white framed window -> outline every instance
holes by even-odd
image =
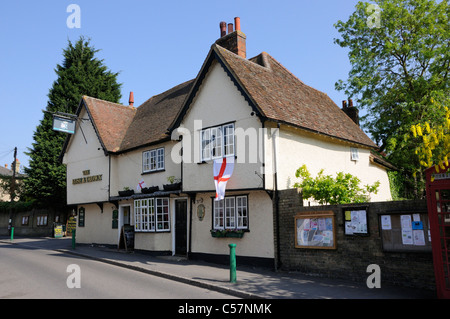
[[[143,165],[143,169],[142,167],[143,172],[149,172],[161,170],[164,170],[164,148],[158,148],[160,149],[156,149],[148,151],[143,152],[143,157],[142,161]]]
[[[213,200],[213,229],[248,229],[248,200],[247,196],[226,196],[223,200],[217,201]]]
[[[202,151],[201,149],[202,160],[210,160],[211,158],[211,134],[210,129],[206,129],[201,131],[201,143]]]
[[[165,231],[170,230],[169,211],[169,199],[167,198],[156,198],[156,217],[157,231]]]
[[[359,153],[358,148],[351,147],[350,149],[351,151],[351,160],[354,161],[358,161],[359,159]]]
[[[224,197],[225,203],[225,228],[228,229],[235,229],[236,227],[236,223],[235,204],[235,197],[226,197],[225,199]]]
[[[234,127],[234,123],[224,124],[226,125],[217,126],[205,129],[202,130],[200,135],[201,141],[201,160],[204,161],[208,160],[221,158],[225,156],[235,155],[235,146]]]
[[[240,196],[236,197],[236,210],[237,228],[240,229],[247,229],[248,227],[248,217],[247,200],[247,196]]]
[[[135,223],[135,231],[140,232],[170,231],[169,212],[169,198],[148,198],[146,199],[138,199],[134,201]]]
[[[213,228],[216,229],[223,229],[224,227],[224,200],[220,200],[222,201],[214,201],[213,216],[214,214],[214,223]]]
[[[234,144],[235,139],[234,134],[234,124],[228,124],[223,126],[224,148],[224,156],[233,155],[235,154],[234,148],[235,148]]]
[[[222,128],[220,127],[214,127],[212,128],[211,129],[211,155],[212,159],[222,158],[223,151],[222,146],[223,148],[223,143]]]
[[[47,223],[48,215],[41,215],[37,216],[37,226],[47,226]]]

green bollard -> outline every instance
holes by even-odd
[[[235,252],[236,244],[229,244],[230,250],[230,282],[235,283],[236,283],[236,256]]]
[[[75,232],[76,232],[74,228],[72,231],[72,249],[75,249],[76,242],[75,237]]]
[[[11,227],[11,241],[13,241],[14,233],[14,227]]]

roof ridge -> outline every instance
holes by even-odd
[[[83,95],[82,99],[87,98],[92,99],[94,100],[108,103],[113,104],[117,106],[128,108],[130,108],[131,109],[132,107],[119,103],[113,102],[106,100],[90,96],[86,95]],[[134,110],[134,107],[133,108]]]
[[[270,64],[267,58],[268,53],[264,51],[257,55],[252,58],[248,59],[242,57],[217,44],[213,44],[214,47],[214,45],[221,49],[227,54],[233,55],[234,58],[238,58],[242,60],[245,63],[250,63],[254,66],[260,67],[264,70],[268,71],[272,71]],[[266,65],[262,65],[252,60],[260,56],[262,56],[262,60],[264,64],[268,64]]]

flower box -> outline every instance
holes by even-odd
[[[124,197],[132,196],[134,194],[134,190],[125,190],[121,191],[118,191],[119,195],[119,196]]]
[[[244,235],[244,231],[242,230],[211,230],[211,236],[215,238],[242,238]]]
[[[141,190],[142,193],[144,194],[148,194],[155,193],[153,192],[159,191],[159,186],[153,186],[149,187],[143,187]]]
[[[163,185],[163,187],[165,191],[169,191],[180,190],[181,188],[181,182],[178,183],[166,184]]]

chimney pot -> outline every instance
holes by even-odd
[[[234,19],[235,23],[235,30],[237,31],[241,31],[240,26],[240,19],[239,17],[235,17]]]
[[[8,164],[5,164],[5,168],[8,168]]]
[[[134,94],[131,90],[129,98],[129,106],[133,106],[134,104]]]
[[[349,99],[348,101],[348,105],[349,107],[353,107],[353,103],[352,99]]]
[[[345,100],[343,100],[342,103],[343,108],[346,108],[347,106],[347,101]]]
[[[226,34],[226,22],[222,21],[221,23],[220,21],[220,28],[221,34],[220,32],[221,37],[225,36]]]
[[[246,35],[240,31],[240,19],[235,17],[235,30],[240,32],[231,32],[232,30],[233,24],[229,23],[230,32],[227,36],[226,31],[226,22],[220,22],[221,34],[221,38],[216,41],[215,43],[245,59],[246,57]]]
[[[228,25],[228,33],[232,33],[233,31],[233,25],[234,24],[230,23]]]

